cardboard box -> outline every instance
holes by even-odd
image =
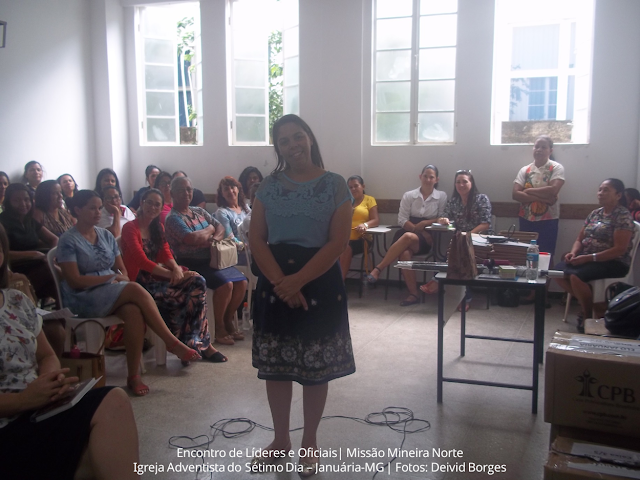
[[[623,339],[618,339],[557,332],[552,341],[546,355],[544,420],[549,423],[636,437],[640,437],[640,341]]]
[[[611,480],[619,480],[633,478],[640,479],[640,470],[596,461],[590,459],[561,454],[552,451],[549,454],[547,462],[544,467],[544,480],[584,480],[588,479]]]

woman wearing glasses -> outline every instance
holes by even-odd
[[[224,362],[228,359],[212,346],[208,326],[206,300],[206,281],[198,273],[179,266],[174,259],[165,237],[163,226],[158,219],[164,203],[161,192],[156,189],[150,189],[142,194],[137,219],[126,224],[122,232],[121,249],[125,266],[131,278],[144,287],[154,299],[163,319],[173,334],[186,345],[198,351],[204,359],[214,362]]]
[[[102,192],[102,198],[103,204],[101,210],[101,218],[98,227],[103,228],[111,232],[115,238],[121,236],[122,228],[126,223],[135,219],[134,213],[126,206],[121,205],[122,198],[121,193],[119,188],[115,186],[106,186]]]

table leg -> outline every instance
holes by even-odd
[[[442,404],[443,384],[443,347],[444,325],[444,298],[445,288],[444,284],[440,283],[438,293],[438,337],[437,370],[437,402]]]
[[[461,304],[462,308],[461,309],[461,333],[460,354],[463,358],[465,355],[466,331],[466,305],[468,292],[465,288],[465,294]]]
[[[538,393],[539,383],[539,366],[543,361],[544,324],[545,310],[545,289],[536,289],[535,296],[534,323],[533,365],[532,390],[532,413],[537,414]]]

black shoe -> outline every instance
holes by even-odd
[[[584,324],[584,318],[581,314],[576,317],[577,324],[576,328],[578,332],[579,333],[583,334],[585,333]]]

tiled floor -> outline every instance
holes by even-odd
[[[381,288],[366,290],[362,299],[358,298],[356,285],[351,284],[349,306],[351,330],[357,369],[354,375],[331,382],[325,414],[363,418],[386,407],[406,407],[418,418],[429,422],[430,430],[405,436],[404,449],[408,451],[428,450],[429,458],[402,458],[377,475],[376,479],[442,479],[451,480],[481,478],[519,480],[540,479],[547,452],[549,425],[543,422],[544,367],[540,367],[539,415],[531,415],[531,392],[458,384],[444,384],[444,403],[436,403],[436,297],[431,297],[423,304],[401,309],[397,303],[407,294],[391,288],[388,302],[384,301]],[[220,420],[244,417],[269,427],[271,420],[263,382],[257,379],[250,358],[250,340],[220,349],[230,358],[227,364],[198,363],[184,369],[175,357],[169,355],[167,367],[156,367],[152,352],[147,353],[145,381],[152,390],[146,398],[132,398],[140,435],[141,463],[164,468],[162,474],[148,473],[143,477],[163,479],[232,479],[250,478],[299,479],[296,473],[286,471],[288,465],[295,465],[297,456],[282,464],[285,472],[251,475],[245,471],[247,449],[266,446],[270,441],[271,433],[257,428],[244,435],[233,438],[219,437],[208,447],[225,458],[206,458],[204,464],[242,471],[217,473],[172,472],[167,469],[202,464],[202,459],[180,458],[169,445],[171,436],[198,437],[198,444],[212,435],[211,425]],[[388,449],[400,448],[404,436],[383,426],[372,426],[344,419],[322,420],[319,432],[319,446],[340,453],[342,458],[329,458],[322,462],[335,468],[363,469],[359,472],[323,472],[316,479],[371,479],[374,472],[364,470],[365,466],[389,460]],[[531,382],[531,345],[525,344],[468,340],[466,358],[458,357],[459,323],[456,313],[445,329],[445,374],[488,380],[527,384]],[[532,338],[533,306],[522,306],[516,309],[494,306],[485,311],[485,295],[477,293],[467,318],[467,332]],[[556,329],[574,330],[572,324],[562,324],[563,306],[556,302],[546,315],[545,339],[547,343]],[[124,385],[124,356],[111,356],[107,358],[108,384]],[[295,385],[292,412],[292,427],[302,426],[302,388]],[[382,458],[347,457],[348,450],[356,448],[384,451]],[[502,465],[507,471],[493,474],[469,472],[471,465]],[[433,449],[463,451],[460,458],[432,458]],[[292,433],[294,449],[300,447],[301,431]],[[240,457],[230,458],[233,449],[241,449]],[[447,465],[454,470],[464,464],[465,471],[445,471]],[[248,425],[236,424],[234,430],[243,430]],[[180,439],[181,445],[190,445],[188,440]]]

